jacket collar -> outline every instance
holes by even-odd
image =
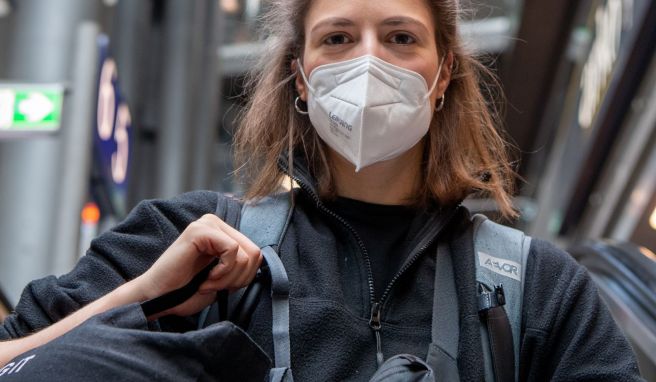
[[[296,151],[293,155],[293,171],[290,171],[290,165],[288,156],[286,153],[282,153],[278,158],[278,166],[281,171],[293,179],[305,191],[309,193],[318,200],[319,196],[318,185],[316,180],[311,173],[305,156],[302,152]]]
[[[309,193],[318,201],[320,199],[317,180],[310,171],[306,156],[301,152],[297,150],[293,155],[293,173],[290,173],[290,168],[288,155],[286,153],[282,153],[278,158],[278,166],[281,171],[295,180],[303,190]],[[435,204],[428,208],[429,212],[439,212],[443,209]],[[455,208],[462,204],[459,202],[450,207]]]

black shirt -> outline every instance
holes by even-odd
[[[421,226],[420,212],[412,207],[401,205],[383,205],[369,203],[342,197],[338,197],[337,199],[328,203],[328,207],[346,220],[357,233],[363,243],[370,261],[374,282],[374,287],[376,300],[380,299],[387,286],[399,270],[410,251],[409,245],[414,235]]]

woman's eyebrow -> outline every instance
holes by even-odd
[[[311,32],[322,27],[328,26],[337,27],[342,27],[353,26],[355,23],[351,20],[346,18],[338,17],[331,17],[322,20],[316,24],[312,27]]]
[[[421,28],[428,33],[429,31],[425,24],[418,20],[414,18],[405,16],[397,16],[395,17],[391,17],[384,20],[380,23],[381,25],[392,26],[398,26],[402,25],[409,24],[417,26]]]

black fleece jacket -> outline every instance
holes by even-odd
[[[376,341],[369,324],[371,297],[367,261],[357,240],[357,235],[319,201],[312,185],[301,173],[297,177],[303,189],[297,194],[294,214],[279,251],[290,280],[290,316],[292,368],[296,381],[345,380],[367,381],[376,370]],[[630,381],[641,380],[632,351],[601,300],[587,272],[568,255],[547,242],[533,239],[526,271],[520,361],[520,380],[541,381]],[[15,311],[0,327],[0,340],[21,337],[47,326],[143,273],[191,222],[208,213],[213,213],[221,195],[206,190],[181,195],[170,200],[154,200],[141,202],[122,223],[93,241],[89,250],[70,273],[58,278],[52,276],[31,282],[25,289]],[[426,247],[391,288],[382,311],[382,347],[386,358],[403,352],[425,357],[430,339],[435,258],[435,247],[438,241],[447,241],[452,251],[460,317],[459,370],[462,381],[482,381],[484,373],[476,298],[474,257],[466,240],[472,240],[468,212],[461,206],[446,231],[436,234],[434,227],[440,217],[438,212],[426,212],[425,225],[414,240],[415,246]],[[254,313],[248,333],[272,356],[270,300],[262,297]],[[197,316],[160,318],[160,328],[170,331],[186,331],[196,328],[197,321]]]

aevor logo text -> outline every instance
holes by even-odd
[[[521,281],[521,265],[516,262],[509,260],[495,257],[487,254],[483,252],[479,251],[478,253],[479,261],[479,265],[488,269],[498,274],[512,278],[518,281]]]

